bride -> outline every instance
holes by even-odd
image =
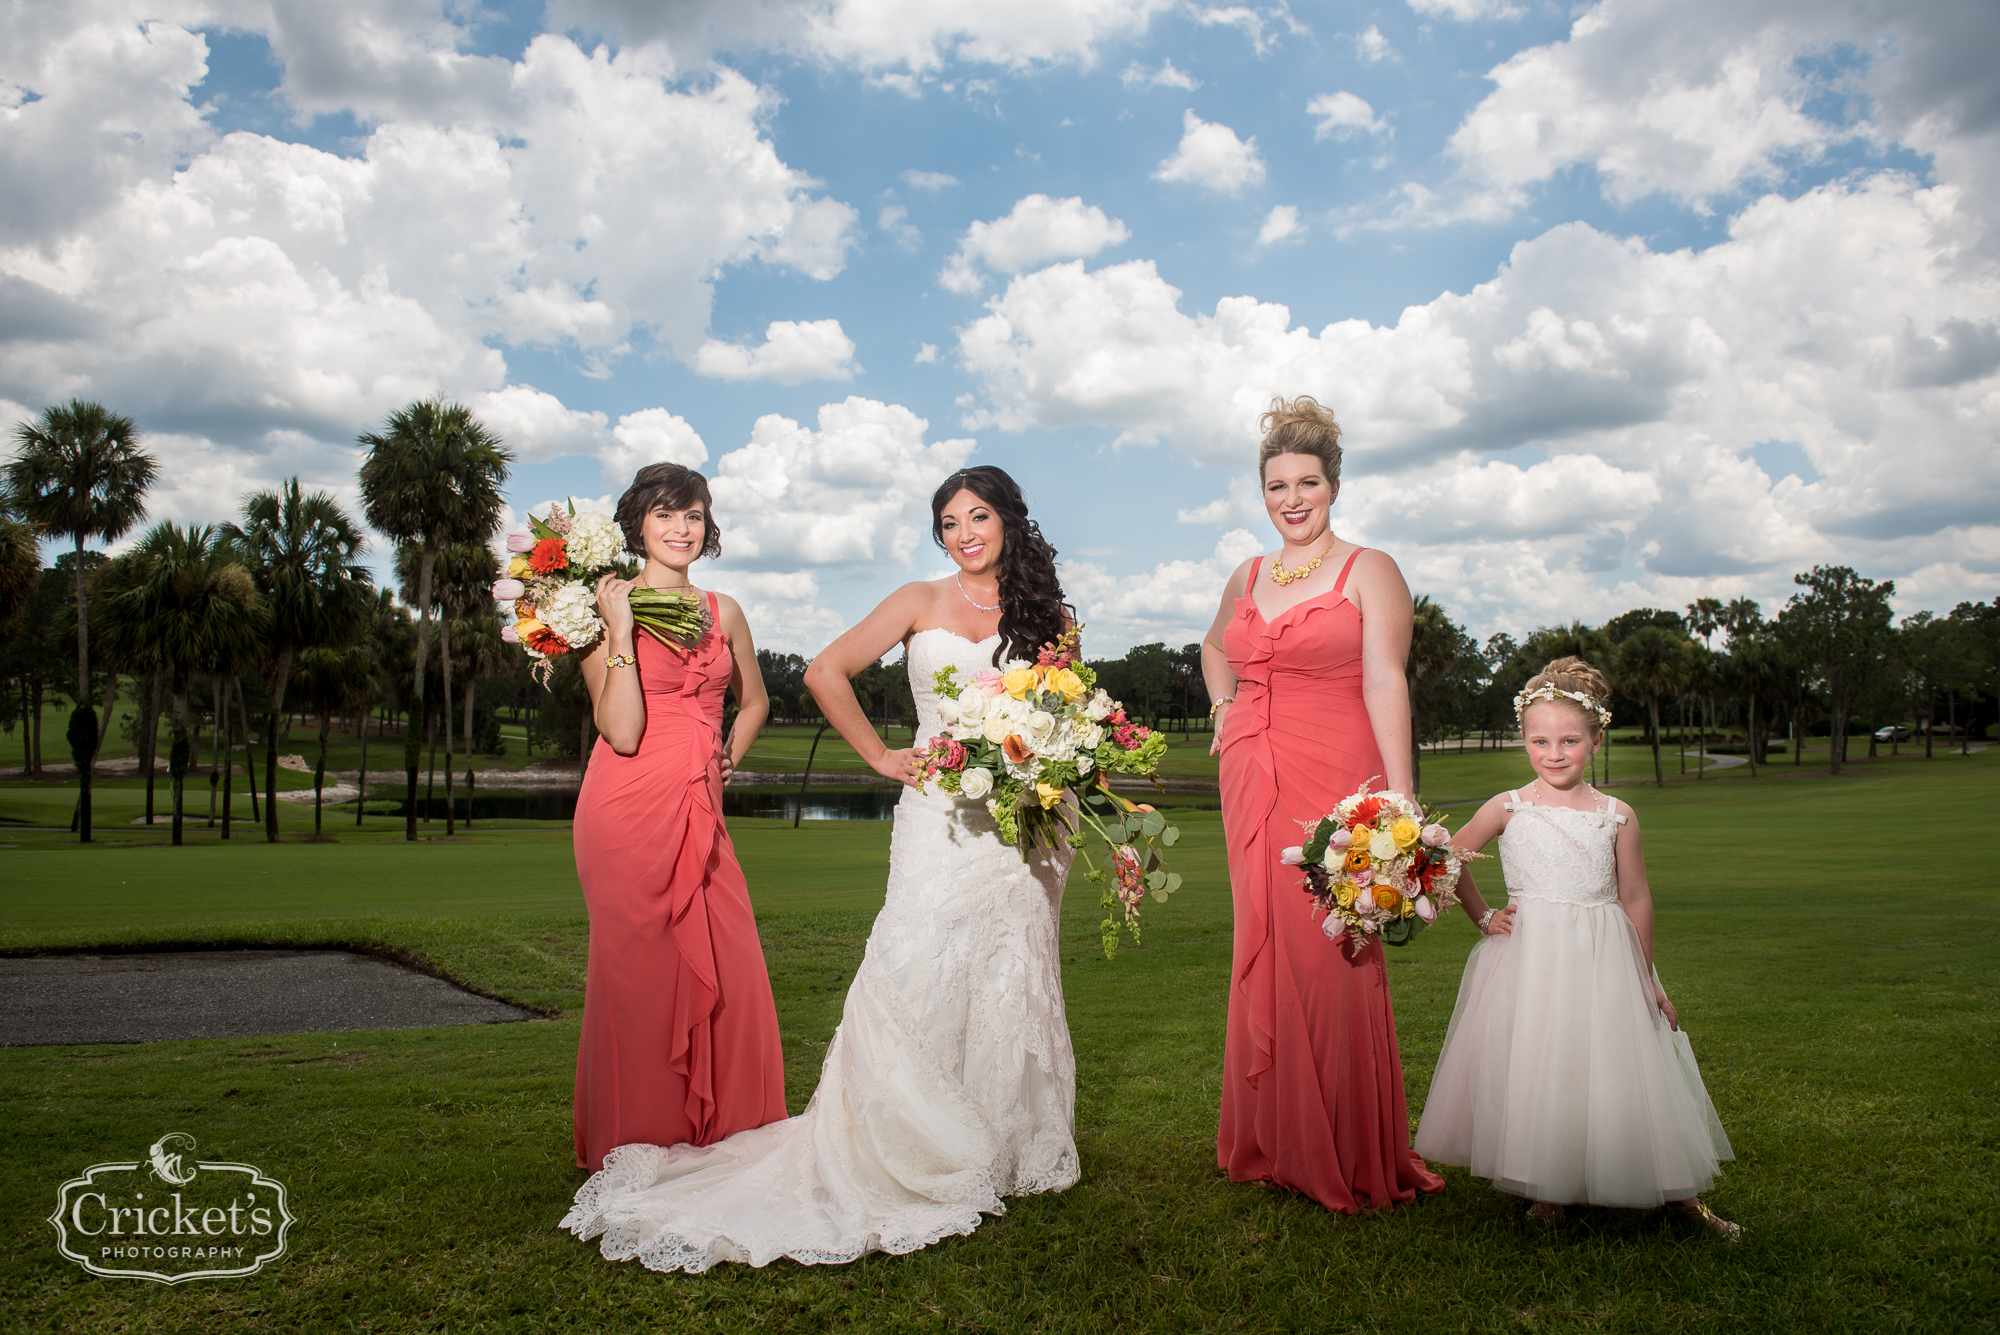
[[[899,643],[905,646],[921,738],[941,730],[932,674],[950,664],[966,676],[1013,659],[1030,659],[1068,625],[1052,549],[1028,517],[1020,489],[1002,469],[983,465],[952,474],[932,497],[933,535],[958,568],[952,578],[906,584],[816,658],[805,678],[826,717],[877,772],[908,785],[896,810],[886,897],[823,1064],[820,1087],[801,1116],[740,1132],[707,1147],[633,1144],[613,1149],[561,1224],[585,1239],[600,1237],[603,1255],[660,1270],[704,1271],[719,1261],[841,1263],[873,1250],[901,1254],[977,1228],[982,1214],[1003,1214],[1002,1196],[1064,1190],[1080,1176],[1073,1134],[1074,1062],[1059,977],[1058,913],[1069,853],[1026,861],[999,839],[982,803],[916,788],[911,750],[889,750],[866,719],[849,681]]]

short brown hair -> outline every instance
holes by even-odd
[[[1311,455],[1321,461],[1328,484],[1338,484],[1343,453],[1339,444],[1341,429],[1332,412],[1310,396],[1302,395],[1288,401],[1281,397],[1273,398],[1270,409],[1258,419],[1262,436],[1258,457],[1259,476],[1262,480],[1268,462],[1278,455],[1291,453]]]
[[[628,551],[644,559],[643,526],[646,518],[656,509],[663,506],[670,510],[686,509],[698,503],[703,510],[705,539],[700,555],[715,558],[721,555],[720,538],[707,479],[697,471],[677,463],[663,462],[642,467],[617,503],[614,516],[624,532]]]

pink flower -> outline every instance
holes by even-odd
[[[1342,829],[1334,832],[1329,841],[1329,848],[1344,850],[1350,847],[1353,842],[1353,834],[1348,829]]]
[[[1431,847],[1437,847],[1446,843],[1450,838],[1449,832],[1443,825],[1434,823],[1425,827],[1421,833],[1421,839],[1424,844]]]
[[[1292,846],[1281,850],[1281,865],[1298,866],[1304,864],[1304,849],[1300,846]]]
[[[990,667],[979,670],[974,676],[973,686],[988,698],[996,697],[1004,693],[1005,689],[1002,672]]]
[[[503,578],[494,582],[492,589],[492,596],[497,602],[512,602],[523,597],[526,591],[526,585],[518,579]]]
[[[1325,936],[1332,942],[1339,942],[1346,931],[1345,921],[1330,912],[1322,922],[1322,930]]]
[[[942,736],[932,738],[930,746],[936,769],[955,771],[963,770],[967,761],[967,752],[963,745],[954,739]]]
[[[1349,880],[1357,886],[1368,886],[1374,879],[1375,874],[1372,868],[1364,868],[1358,871],[1349,873]]]
[[[1433,900],[1427,895],[1419,895],[1414,902],[1414,910],[1417,917],[1427,924],[1433,922],[1437,915],[1437,908]]]
[[[506,642],[512,644],[520,644],[520,637],[514,625],[509,624],[501,628],[501,638]]]
[[[1112,869],[1120,897],[1130,904],[1139,898],[1143,868],[1138,853],[1129,845],[1118,845],[1113,851],[1111,861]]]
[[[506,550],[512,553],[524,553],[532,550],[536,540],[531,533],[509,533],[505,538]]]

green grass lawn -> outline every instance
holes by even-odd
[[[405,846],[389,827],[336,843],[73,846],[56,835],[18,834],[0,857],[0,949],[143,943],[346,943],[391,949],[556,1018],[516,1025],[103,1047],[0,1049],[0,1185],[11,1203],[0,1261],[6,1325],[17,1329],[168,1330],[240,1325],[359,1330],[1686,1330],[1990,1330],[1996,1327],[2000,946],[1994,872],[1977,836],[2000,797],[2000,765],[1980,755],[1862,765],[1837,780],[1811,768],[1619,789],[1642,814],[1659,910],[1658,957],[1739,1156],[1709,1199],[1748,1231],[1733,1250],[1634,1212],[1580,1211],[1554,1236],[1529,1231],[1517,1202],[1452,1171],[1444,1194],[1390,1214],[1350,1217],[1219,1177],[1212,1159],[1231,923],[1217,813],[1184,809],[1177,861],[1189,884],[1168,906],[1150,906],[1145,946],[1106,964],[1095,952],[1095,897],[1079,882],[1064,911],[1064,977],[1077,1052],[1083,1183],[1063,1195],[1019,1200],[969,1238],[843,1267],[723,1267],[697,1279],[611,1265],[554,1227],[581,1177],[570,1156],[569,1102],[586,935],[566,830],[494,832]],[[287,1182],[299,1219],[289,1255],[255,1278],[174,1287],[94,1279],[58,1258],[45,1216],[60,1182],[85,1164],[124,1155],[173,1128],[196,1135],[202,1157],[244,1159]],[[754,890],[784,1031],[790,1106],[803,1107],[883,889],[888,823],[743,822],[732,826]],[[1389,956],[1411,1108],[1420,1110],[1472,934],[1458,917]],[[1426,757],[1426,797],[1469,803],[1528,776],[1519,757]]]

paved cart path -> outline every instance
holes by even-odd
[[[526,1010],[465,991],[451,983],[374,958],[337,950],[229,950],[225,951],[42,956],[0,958],[0,1046],[124,1043],[511,1022],[534,1018]]]

